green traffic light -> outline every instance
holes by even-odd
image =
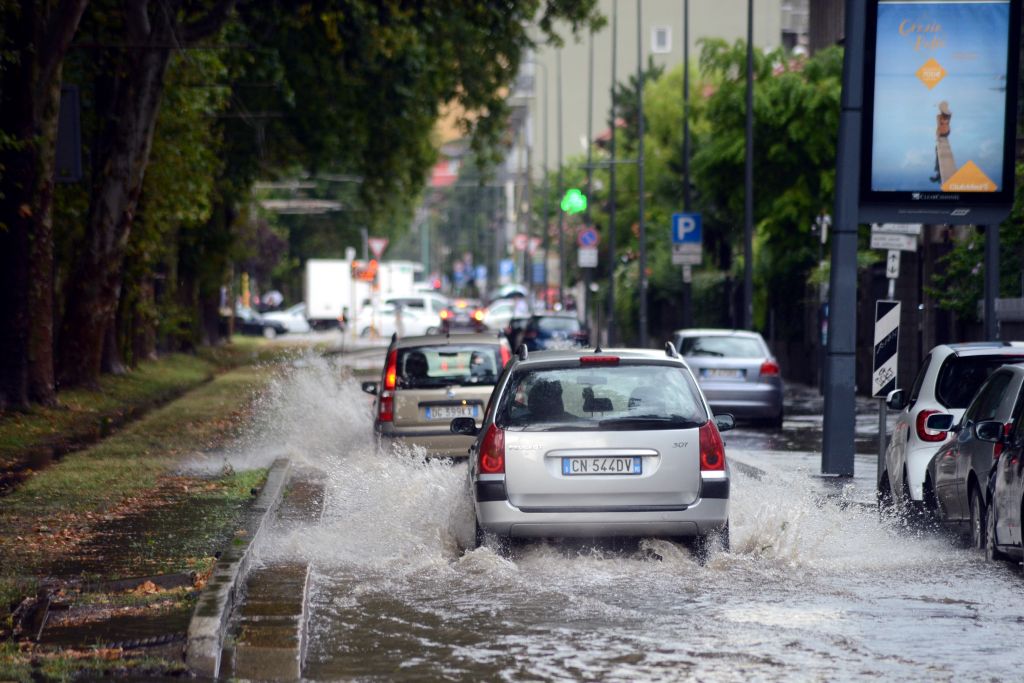
[[[563,211],[569,214],[575,214],[584,212],[587,207],[587,198],[578,188],[572,188],[567,190],[561,202],[560,206]]]

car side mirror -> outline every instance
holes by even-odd
[[[947,432],[952,430],[953,424],[953,415],[946,413],[937,413],[928,416],[925,425],[927,429],[935,431]]]
[[[450,431],[455,434],[470,436],[475,436],[479,434],[479,430],[476,426],[474,418],[470,417],[460,417],[452,420],[450,424]]]
[[[378,382],[372,381],[366,381],[361,383],[361,388],[363,392],[373,395],[376,395],[378,392]]]
[[[720,433],[731,430],[735,427],[735,419],[732,414],[724,413],[715,416],[715,423]]]
[[[886,397],[886,404],[889,409],[898,411],[903,410],[906,406],[906,395],[903,389],[897,389],[890,392]]]
[[[983,421],[976,423],[973,427],[974,435],[978,440],[993,443],[998,443],[1002,441],[1004,425],[998,421]]]

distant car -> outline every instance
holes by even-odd
[[[452,432],[476,437],[470,452],[469,493],[475,504],[476,534],[471,546],[493,536],[501,547],[507,539],[542,537],[659,536],[695,541],[700,553],[707,551],[713,538],[728,548],[730,471],[720,433],[732,427],[732,416],[713,417],[686,363],[676,353],[616,348],[606,351],[570,350],[518,354],[496,387],[482,425],[467,417],[451,421]]]
[[[935,346],[926,356],[909,393],[902,388],[892,392],[886,397],[887,406],[898,414],[878,476],[877,487],[880,505],[886,506],[894,504],[919,510],[923,507],[924,485],[928,463],[949,436],[948,432],[930,428],[927,423],[932,415],[950,414],[954,423],[959,422],[974,395],[988,377],[1003,364],[1024,361],[1024,342],[983,342]]]
[[[384,298],[380,306],[376,308],[370,303],[360,310],[355,322],[357,332],[362,337],[377,336],[387,338],[399,331],[399,314],[401,318],[401,336],[417,336],[439,332],[441,328],[440,313],[448,308],[448,299],[436,293],[418,293],[404,296],[389,296]]]
[[[306,333],[310,331],[311,327],[306,317],[306,308],[305,303],[298,303],[282,311],[275,311],[262,314],[262,318],[266,321],[271,321],[280,323],[291,333]]]
[[[496,383],[511,355],[507,341],[494,335],[455,334],[447,336],[422,336],[394,339],[386,354],[383,372],[379,383],[367,382],[363,384],[363,390],[376,395],[374,430],[384,442],[401,442],[423,446],[427,455],[457,458],[466,456],[473,439],[452,433],[449,428],[452,418],[465,417],[478,423],[482,421],[486,405]]]
[[[985,382],[974,396],[958,423],[954,424],[951,413],[937,413],[928,417],[925,427],[940,431],[948,431],[955,435],[940,447],[928,464],[925,477],[923,497],[924,503],[935,515],[939,522],[960,533],[971,547],[985,549],[985,513],[990,475],[1005,446],[1004,436],[1013,427],[1017,399],[1024,384],[1024,366],[1007,365],[996,370]]]
[[[266,320],[259,314],[248,307],[236,306],[234,328],[242,335],[260,335],[272,339],[288,331],[284,324],[278,321]]]
[[[458,298],[452,301],[450,306],[440,312],[441,326],[441,332],[446,333],[469,332],[482,332],[487,328],[484,321],[485,312],[480,301],[474,299]]]
[[[508,326],[511,319],[515,316],[517,304],[515,300],[506,298],[493,301],[484,311],[483,316],[483,322],[486,328],[490,330],[499,331],[505,330]]]
[[[775,428],[781,427],[784,415],[783,399],[784,387],[778,363],[761,335],[757,332],[721,329],[680,329],[673,334],[673,342],[695,374],[707,399],[713,410],[731,413],[737,418],[757,420]]]
[[[574,346],[584,346],[588,344],[589,334],[583,327],[575,313],[544,313],[531,315],[522,330],[521,341],[529,351],[535,351],[548,349],[567,348]]]

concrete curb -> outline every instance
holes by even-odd
[[[278,459],[273,463],[264,486],[248,513],[241,531],[237,533],[227,549],[223,551],[206,586],[200,596],[189,624],[186,649],[186,664],[197,675],[215,678],[219,673],[225,628],[233,606],[250,567],[252,556],[251,550],[263,529],[268,526],[267,521],[280,502],[291,467],[289,459]]]

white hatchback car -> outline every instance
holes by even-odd
[[[952,415],[953,424],[958,422],[976,392],[988,377],[1002,365],[1024,361],[1024,342],[980,342],[936,346],[927,355],[908,395],[902,388],[888,394],[887,406],[900,412],[887,446],[883,467],[878,474],[877,487],[880,504],[889,504],[895,502],[907,506],[921,506],[925,494],[924,485],[928,464],[936,452],[949,437],[950,432],[929,428],[928,423],[932,416]]]
[[[475,504],[477,545],[490,535],[502,545],[506,539],[540,537],[661,536],[694,541],[700,557],[716,542],[728,549],[730,471],[720,433],[734,426],[732,415],[713,415],[690,370],[670,343],[664,352],[631,349],[546,351],[529,354],[522,348],[498,381],[479,429],[472,418],[453,419],[451,428],[454,433],[478,436],[470,451],[469,491]]]

